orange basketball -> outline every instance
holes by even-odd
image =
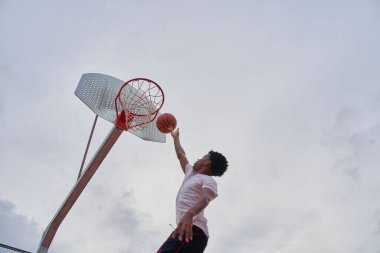
[[[171,132],[170,127],[173,129],[175,129],[177,125],[177,123],[176,119],[173,114],[167,113],[165,113],[161,115],[157,118],[156,125],[159,131],[163,133],[169,133]]]

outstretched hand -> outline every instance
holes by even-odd
[[[186,242],[188,242],[193,239],[192,225],[193,223],[193,216],[194,216],[192,212],[186,212],[184,216],[181,219],[177,227],[172,234],[172,237],[175,238],[179,235],[179,239],[181,242],[184,238]]]
[[[172,137],[175,138],[179,138],[179,129],[178,127],[175,131],[171,126],[170,128]]]

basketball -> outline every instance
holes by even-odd
[[[156,125],[159,131],[163,133],[169,133],[171,132],[170,127],[173,129],[175,129],[177,125],[177,123],[176,119],[173,114],[167,113],[165,113],[161,115],[157,118]]]

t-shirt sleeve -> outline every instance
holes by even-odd
[[[193,166],[189,163],[185,166],[184,173],[185,171],[185,175],[191,174],[190,173],[192,170]]]
[[[211,177],[208,177],[204,178],[204,179],[202,183],[202,188],[207,188],[211,190],[214,194],[213,193],[212,199],[214,199],[218,196],[217,189],[217,184],[215,180]]]

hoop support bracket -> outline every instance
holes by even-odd
[[[117,140],[124,131],[118,127],[114,126],[96,153],[84,172],[76,183],[67,197],[54,217],[44,232],[37,253],[46,253],[60,225],[86,186],[101,164]]]

